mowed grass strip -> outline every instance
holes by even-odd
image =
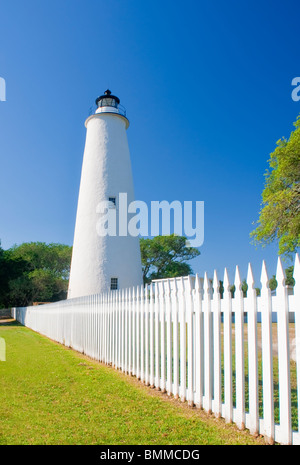
[[[151,390],[137,380],[50,340],[20,325],[0,325],[0,337],[4,338],[6,345],[6,361],[0,361],[0,444],[24,444],[47,445],[71,444],[126,445],[184,445],[223,444],[264,444],[263,438],[254,438],[246,431],[239,431],[236,427],[196,409],[190,409],[186,405]]]

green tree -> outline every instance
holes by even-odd
[[[277,283],[278,285],[276,278],[274,274],[271,279],[270,277],[269,283],[269,287],[271,291],[274,291],[277,287]]]
[[[71,247],[63,244],[53,243],[48,244],[41,242],[32,242],[28,243],[24,243],[18,246],[13,246],[10,250],[12,258],[25,260],[28,264],[31,271],[38,270],[48,270],[55,276],[67,279],[69,277],[71,257]]]
[[[293,266],[289,266],[289,267],[285,269],[285,273],[286,277],[285,281],[285,285],[292,286],[292,288],[295,284],[295,281],[293,277],[293,272],[294,268]],[[269,286],[271,290],[272,291],[276,289],[278,284],[275,275],[273,275],[271,279],[269,281]]]
[[[151,280],[188,275],[193,273],[190,265],[186,262],[194,258],[200,254],[199,250],[195,248],[186,246],[186,238],[183,236],[178,236],[173,234],[168,236],[157,236],[151,239],[140,238],[140,243],[144,283],[150,282]]]
[[[293,277],[294,267],[293,265],[285,269],[286,278],[285,283],[285,284],[293,287],[295,285],[295,281]]]
[[[248,287],[245,280],[243,280],[242,284],[241,289],[243,293],[243,297],[246,297],[247,293],[247,289]],[[233,298],[235,297],[236,287],[234,283],[233,285],[231,285],[229,289],[231,294],[232,299]]]
[[[35,301],[33,300],[34,286],[27,273],[23,273],[22,275],[16,278],[9,281],[9,291],[7,295],[4,307],[20,307],[30,305]]]
[[[300,114],[294,124],[296,129],[291,133],[289,140],[283,138],[278,141],[276,149],[271,155],[269,162],[270,171],[269,168],[265,174],[265,185],[262,194],[262,206],[259,216],[258,225],[251,235],[254,239],[254,243],[258,243],[265,245],[278,239],[279,249],[279,254],[288,254],[295,251],[300,245]]]
[[[246,281],[246,279],[243,279],[241,286],[242,294],[243,292],[243,297],[245,298],[247,297],[248,285]],[[233,283],[233,285],[231,285],[230,290],[232,298],[236,297],[235,296],[236,287]],[[256,295],[259,296],[260,296],[261,290],[260,292],[260,288],[256,287],[255,289],[256,291]]]
[[[4,307],[29,305],[36,301],[45,302],[66,299],[71,259],[71,254],[72,248],[66,245],[60,244],[48,244],[40,242],[32,242],[30,243],[24,243],[7,250],[0,249],[0,284],[1,298],[0,305]]]
[[[29,271],[28,262],[24,260],[20,257],[17,258],[12,256],[11,250],[3,250],[0,243],[0,308],[9,307],[10,297],[10,281],[19,279],[22,276],[24,272]]]
[[[224,292],[224,288],[223,281],[221,280],[219,280],[219,289],[220,297],[223,298]]]

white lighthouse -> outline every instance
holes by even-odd
[[[129,125],[125,110],[120,104],[119,98],[113,95],[108,89],[104,94],[96,99],[97,109],[95,113],[87,118],[85,125],[87,129],[78,202],[68,294],[68,298],[72,298],[100,293],[116,289],[142,285],[142,272],[139,239],[128,234],[119,234],[117,225],[116,234],[99,234],[97,227],[99,220],[99,205],[107,205],[107,212],[119,217],[119,194],[127,195],[127,203],[134,201],[134,193],[131,163],[126,131]]]

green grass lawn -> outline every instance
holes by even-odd
[[[255,439],[246,431],[238,431],[236,427],[196,409],[191,409],[177,401],[147,388],[137,380],[109,367],[105,366],[52,341],[18,324],[0,325],[0,337],[4,338],[6,345],[6,361],[0,361],[0,444],[45,444],[154,445],[248,444],[264,443],[262,438]]]

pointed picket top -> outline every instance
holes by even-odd
[[[251,263],[248,264],[247,280],[248,290],[254,289],[255,283],[252,267]]]
[[[294,295],[298,295],[300,298],[300,258],[298,252],[295,257],[295,263],[294,268],[293,277],[295,281],[294,290]]]
[[[195,292],[201,294],[202,294],[203,290],[203,284],[200,277],[199,278],[198,272],[195,277]]]
[[[227,268],[225,268],[224,273],[224,278],[223,282],[224,290],[224,295],[230,294],[230,284],[228,272]]]
[[[217,272],[218,271],[214,270],[213,280],[213,284],[214,296],[217,297],[218,297],[219,293],[219,289],[220,285]]]
[[[214,270],[214,275],[212,285],[212,291],[211,289],[212,294],[212,298],[215,299],[219,299],[221,298],[220,293],[220,282],[218,276],[217,270]]]
[[[235,277],[234,281],[235,291],[241,291],[242,286],[242,282],[240,272],[238,264],[236,267],[235,273]]]
[[[205,272],[204,277],[204,295],[210,295],[210,283],[209,281],[207,272]]]
[[[143,284],[140,286],[140,292],[141,300],[145,299],[144,298],[144,294],[145,296],[144,291],[145,293],[145,288]]]
[[[285,273],[280,256],[278,258],[276,274],[276,278],[278,285],[277,289],[284,287],[285,287],[285,282],[286,278]]]
[[[188,275],[188,290],[191,294],[193,288],[192,283],[192,279],[191,275]]]
[[[136,289],[136,298],[139,303],[140,297],[140,286],[137,286]]]
[[[206,295],[210,300],[212,297],[212,288],[210,280],[209,280],[207,272],[205,272],[204,275],[203,287],[204,293],[204,299]]]
[[[263,289],[269,289],[269,279],[266,264],[264,259],[262,263],[262,268],[260,280]]]
[[[132,287],[129,287],[128,292],[128,299],[131,304],[132,301]]]

